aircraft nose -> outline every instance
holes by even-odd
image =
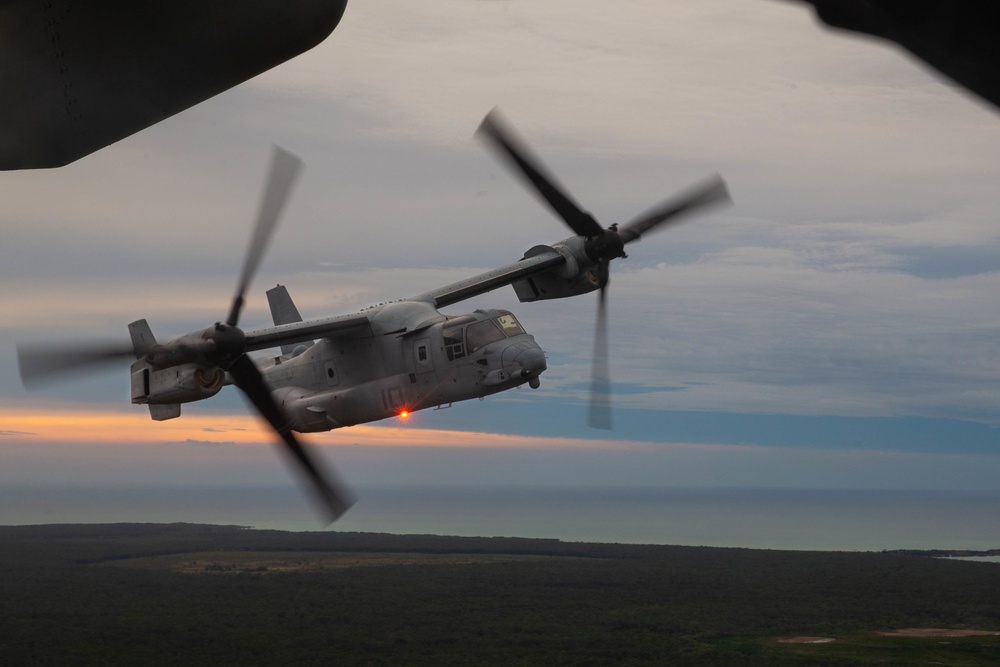
[[[544,352],[537,346],[532,346],[520,351],[514,359],[515,363],[520,364],[523,376],[536,376],[546,370],[547,366]]]

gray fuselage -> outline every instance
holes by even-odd
[[[379,306],[371,318],[371,328],[358,334],[318,340],[314,345],[297,347],[291,354],[258,361],[273,394],[298,432],[321,431],[378,420],[422,409],[489,395],[525,384],[538,385],[538,375],[546,369],[544,352],[508,310],[482,310],[456,317],[443,316],[427,303],[406,301]]]

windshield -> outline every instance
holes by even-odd
[[[480,348],[490,343],[505,338],[504,333],[494,320],[488,320],[469,325],[466,331],[466,339],[467,349],[470,354]]]
[[[449,360],[454,360],[462,358],[491,343],[509,337],[517,336],[526,333],[513,314],[502,310],[500,315],[491,319],[478,322],[471,324],[465,329],[463,342],[462,330],[461,326],[453,326],[443,330],[444,345]]]
[[[526,333],[512,313],[506,313],[494,319],[508,336],[514,336]]]

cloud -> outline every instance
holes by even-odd
[[[262,291],[277,282],[287,284],[304,315],[318,318],[417,293],[517,259],[536,243],[553,243],[570,233],[470,137],[481,117],[499,103],[580,201],[605,224],[621,223],[709,172],[721,172],[737,203],[628,246],[630,258],[615,263],[610,291],[613,378],[621,387],[617,405],[633,410],[842,416],[907,415],[997,422],[996,300],[1000,250],[997,118],[889,48],[827,34],[803,11],[769,2],[630,2],[613,10],[595,0],[570,5],[400,1],[351,5],[340,28],[322,46],[244,85],[58,171],[5,173],[1,179],[0,278],[8,285],[0,304],[0,396],[31,409],[10,417],[11,434],[35,432],[76,442],[184,442],[223,432],[237,444],[270,443],[269,434],[240,417],[224,424],[192,407],[176,425],[152,424],[142,408],[112,419],[110,406],[128,404],[126,368],[25,398],[14,367],[14,340],[126,336],[126,323],[146,316],[160,338],[208,327],[227,312],[273,141],[303,155],[308,166],[255,282],[243,323],[250,328],[270,321]],[[455,313],[483,306],[510,307],[549,354],[550,366],[531,401],[564,408],[586,400],[595,298],[521,305],[507,288],[447,310]],[[352,441],[386,447],[394,430],[349,431]],[[228,389],[205,410],[244,410]],[[457,450],[475,440],[468,425],[461,435],[434,434]],[[99,416],[89,420],[76,412],[85,401]],[[525,394],[512,392],[495,400],[526,401]],[[67,419],[48,407],[65,400]]]

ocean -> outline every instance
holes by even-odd
[[[511,536],[583,541],[804,550],[868,551],[910,549],[983,550],[1000,548],[1000,492],[954,491],[771,489],[405,486],[372,485],[357,488],[359,502],[328,530],[471,536]],[[179,522],[223,524],[294,531],[326,530],[311,504],[297,487],[175,487],[0,488],[0,525],[58,523]]]

